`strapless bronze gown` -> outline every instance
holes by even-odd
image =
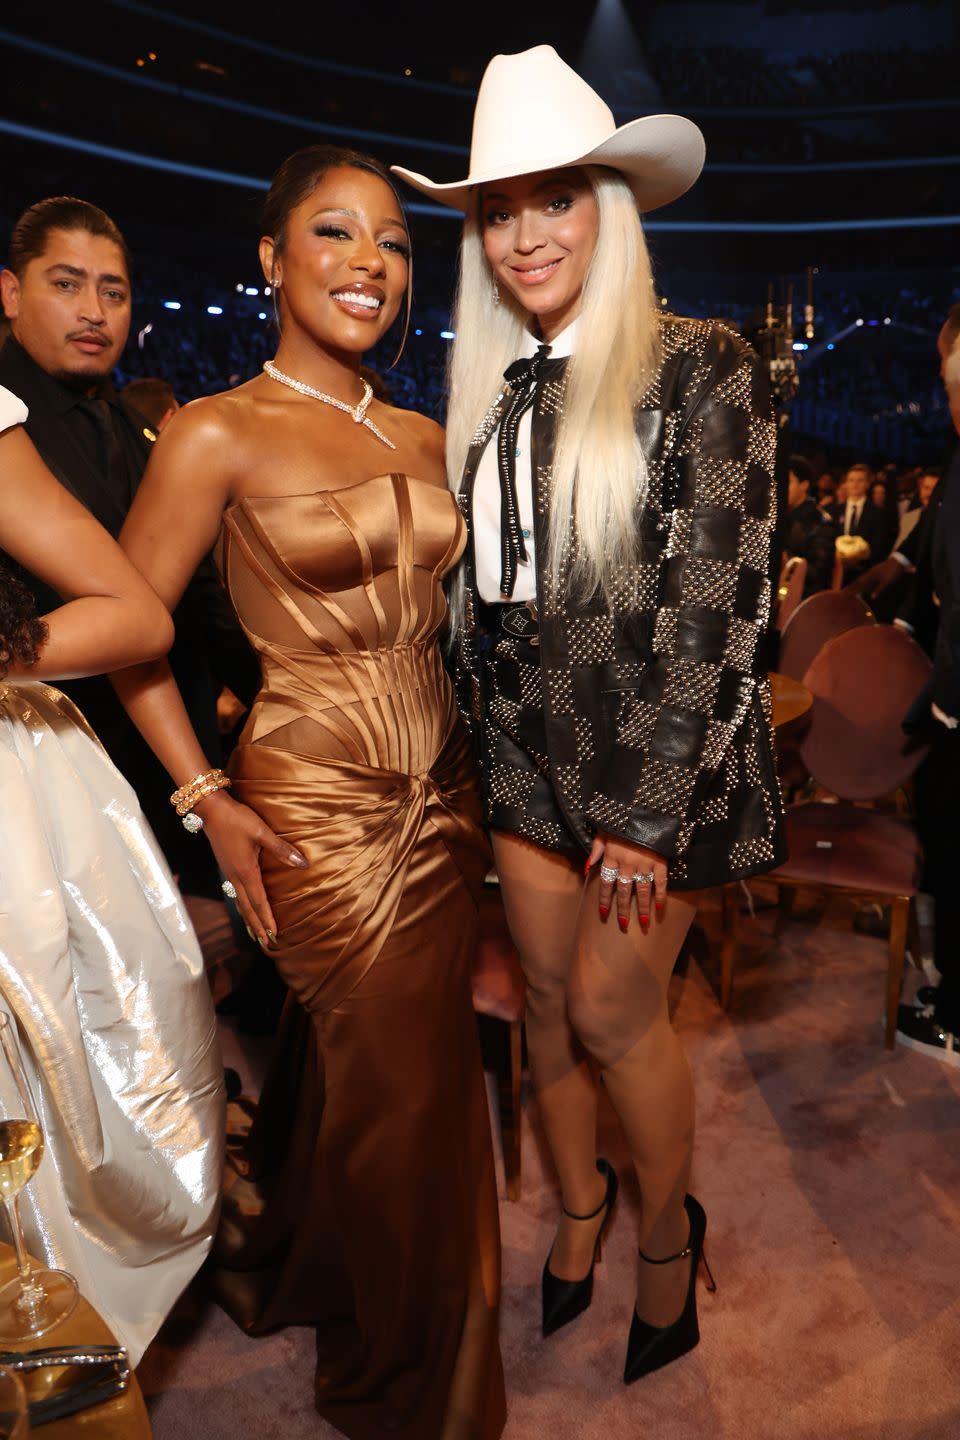
[[[219,1298],[251,1334],[292,1323],[317,1327],[317,1410],[352,1440],[381,1440],[386,1431],[418,1440],[491,1440],[502,1432],[505,1410],[498,1336],[499,1234],[489,1125],[469,983],[478,889],[488,861],[468,749],[437,643],[447,613],[440,581],[465,544],[462,520],[449,493],[398,473],[311,495],[248,499],[226,512],[220,566],[237,614],[262,659],[263,683],[231,765],[235,794],[309,859],[304,871],[263,858],[265,881],[279,930],[276,964],[291,992],[248,1148],[248,1177],[227,1190],[216,1275]]]

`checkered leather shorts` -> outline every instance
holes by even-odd
[[[484,726],[481,765],[486,820],[490,828],[516,834],[546,849],[563,853],[581,861],[585,852],[566,824],[551,782],[545,729],[540,651],[536,643],[485,628],[483,653],[488,707]]]

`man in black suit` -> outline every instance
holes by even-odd
[[[872,502],[868,495],[873,473],[867,464],[859,462],[848,468],[845,478],[846,501],[838,505],[835,516],[841,536],[859,536],[869,545],[869,554],[865,559],[846,565],[844,574],[846,583],[859,578],[873,565],[886,558],[896,537],[896,523],[892,515]]]
[[[29,407],[26,430],[52,472],[114,536],[118,535],[143,473],[155,437],[142,418],[113,387],[112,372],[126,343],[131,317],[130,257],[124,239],[112,219],[87,201],[56,196],[34,205],[19,218],[11,237],[6,268],[0,274],[0,294],[11,331],[0,352],[0,381]],[[136,790],[145,814],[185,888],[219,893],[210,849],[185,833],[169,803],[170,781],[120,706],[108,679],[96,678],[64,682],[61,688],[78,704],[116,764]],[[170,659],[206,754],[219,755],[215,686],[208,655],[207,617],[214,608],[216,577],[199,572],[175,614],[177,637]],[[63,602],[36,577],[25,576],[42,613]]]
[[[917,597],[936,618],[932,650],[933,672],[927,691],[913,711],[914,723],[926,721],[931,747],[915,778],[915,793],[918,828],[925,852],[923,888],[935,897],[935,962],[941,978],[937,987],[923,987],[917,994],[917,1006],[900,1005],[897,1041],[960,1067],[960,889],[957,872],[957,826],[960,813],[960,443],[915,532],[919,532],[914,556]],[[950,311],[938,340],[941,368],[955,431],[960,437],[960,304]]]
[[[787,557],[800,556],[808,561],[803,598],[830,588],[834,569],[837,526],[810,497],[813,474],[812,466],[801,456],[791,455],[788,464],[788,480],[786,529],[784,551]]]

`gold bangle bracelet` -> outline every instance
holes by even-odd
[[[176,812],[181,818],[192,810],[203,799],[209,795],[229,787],[232,782],[228,777],[223,776],[217,780],[211,780],[202,785],[195,788],[176,805]]]
[[[220,768],[216,768],[198,775],[190,781],[177,789],[170,797],[170,802],[181,817],[189,811],[206,795],[228,786],[232,783]]]
[[[218,778],[224,773],[218,768],[213,768],[209,771],[200,773],[174,791],[170,798],[170,803],[175,806],[192,790],[209,780]]]

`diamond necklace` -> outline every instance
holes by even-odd
[[[263,369],[270,378],[306,396],[316,399],[350,415],[355,423],[364,425],[383,443],[391,449],[395,450],[396,446],[374,423],[366,414],[373,397],[372,387],[364,380],[361,381],[363,388],[362,398],[356,406],[352,406],[338,399],[280,371],[271,360],[264,362]]]

